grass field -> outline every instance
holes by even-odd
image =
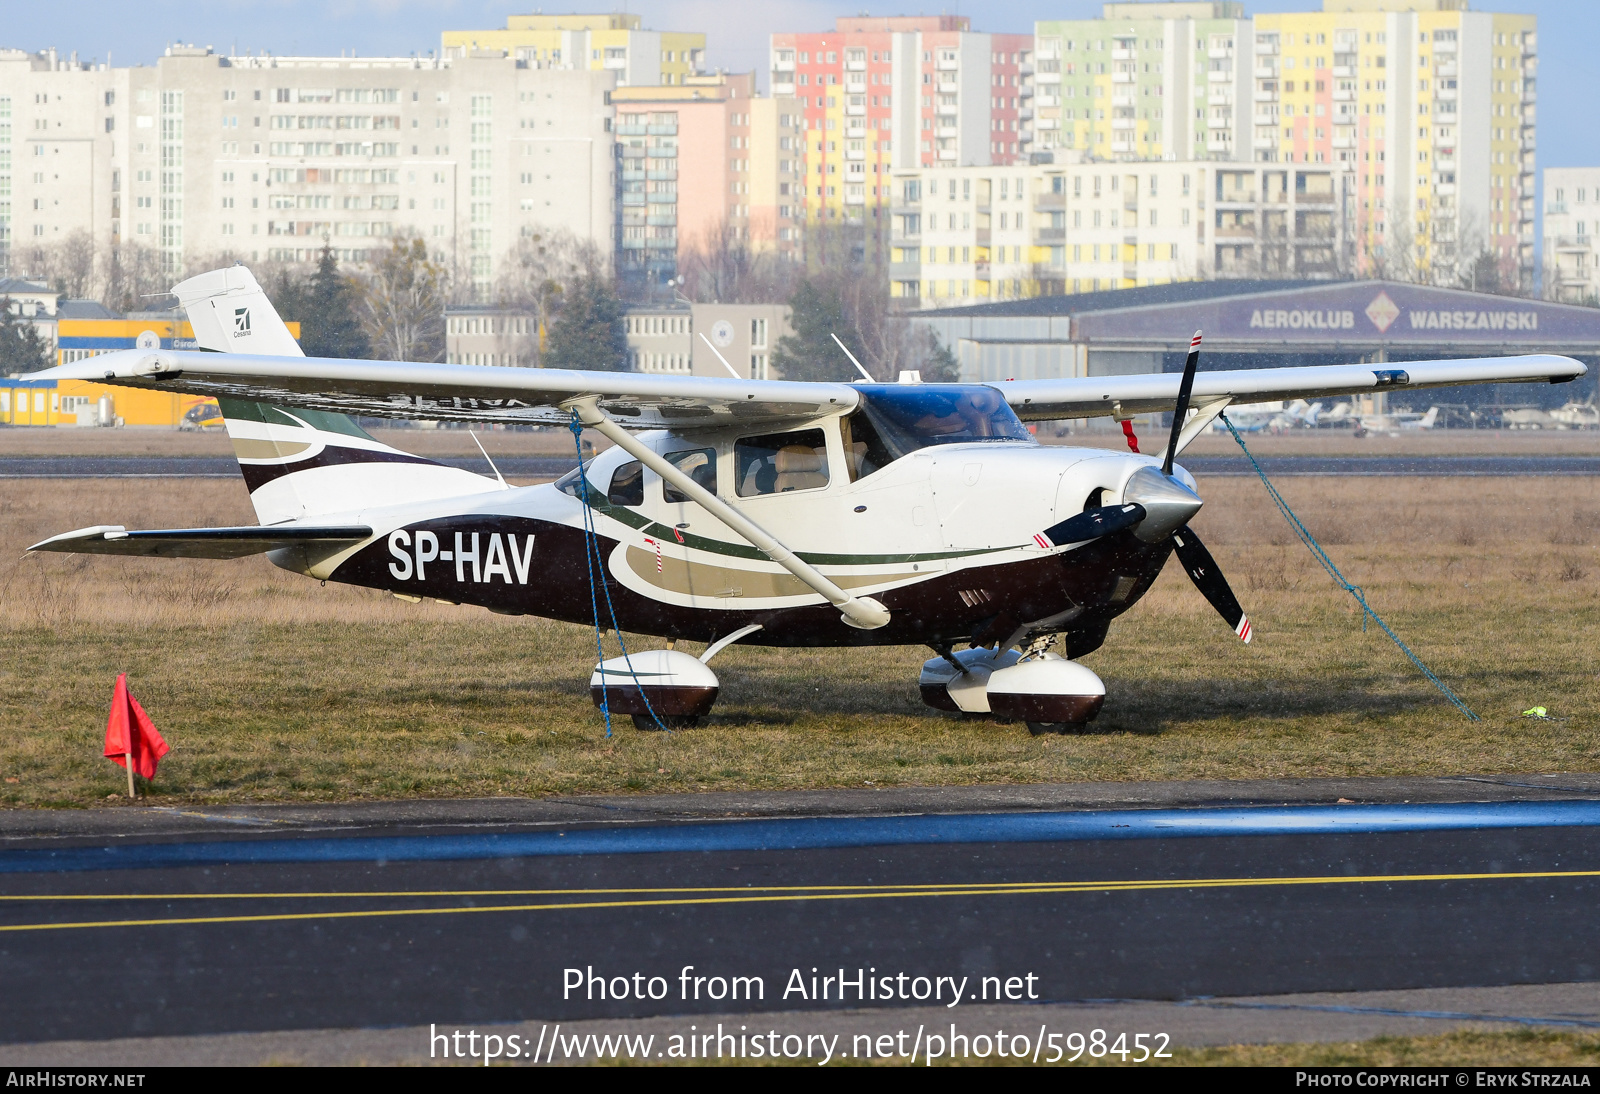
[[[628,724],[607,740],[586,691],[594,654],[592,630],[326,585],[277,570],[260,557],[227,563],[22,555],[29,542],[93,522],[156,528],[254,522],[242,486],[225,480],[10,480],[0,484],[0,805],[82,806],[104,800],[122,785],[123,772],[99,755],[113,678],[122,670],[174,748],[150,793],[191,802],[1094,780],[1599,770],[1600,485],[1586,479],[1289,478],[1279,485],[1370,602],[1483,717],[1472,724],[1445,703],[1375,627],[1362,634],[1359,614],[1296,543],[1254,479],[1201,481],[1208,505],[1196,522],[1257,625],[1251,647],[1234,639],[1175,566],[1113,630],[1105,647],[1084,660],[1107,680],[1109,701],[1090,735],[1031,739],[1023,727],[944,716],[920,705],[915,680],[925,649],[905,647],[865,651],[729,649],[716,660],[724,694],[707,727],[671,734],[640,734]],[[1547,706],[1551,721],[1520,718],[1533,705]]]

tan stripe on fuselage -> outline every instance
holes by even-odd
[[[671,593],[710,598],[735,597],[761,599],[814,595],[810,588],[790,574],[693,563],[664,552],[661,559],[662,569],[657,573],[655,552],[631,545],[626,551],[626,561],[633,573],[651,585]],[[893,583],[907,578],[933,576],[912,571],[871,574],[828,574],[831,581],[845,589]]]

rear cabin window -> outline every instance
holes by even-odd
[[[821,428],[742,438],[734,446],[738,496],[745,497],[827,487],[829,480],[825,437]]]
[[[667,453],[664,458],[690,477],[695,483],[713,494],[717,494],[716,451],[713,447]],[[669,503],[689,502],[688,496],[677,490],[669,483],[664,483],[664,500]]]

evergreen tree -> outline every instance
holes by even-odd
[[[938,337],[930,332],[929,336],[931,344],[929,355],[920,370],[922,380],[927,383],[954,383],[960,380],[960,363],[948,347],[939,341]]]
[[[780,339],[772,362],[783,379],[805,381],[846,381],[859,378],[855,368],[833,339],[836,334],[859,360],[864,357],[860,334],[847,319],[840,293],[833,286],[808,279],[801,282],[790,302],[792,334]]]
[[[0,375],[31,372],[50,367],[55,363],[53,345],[40,335],[36,326],[13,313],[13,305],[10,297],[0,297]]]
[[[317,270],[310,278],[301,295],[301,347],[307,356],[348,359],[371,357],[371,345],[357,314],[358,296],[350,280],[339,271],[336,257],[331,247],[326,243],[319,257]]]
[[[629,357],[622,315],[622,303],[611,282],[592,271],[581,275],[567,287],[561,313],[550,327],[546,363],[550,367],[606,371],[629,371]]]

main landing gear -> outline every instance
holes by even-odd
[[[1095,673],[1078,663],[1048,651],[1048,640],[1031,644],[1025,652],[978,647],[926,660],[919,681],[923,702],[939,710],[968,713],[989,713],[1026,723],[1032,736],[1085,731],[1086,725],[1098,715],[1105,698],[1104,684]]]

